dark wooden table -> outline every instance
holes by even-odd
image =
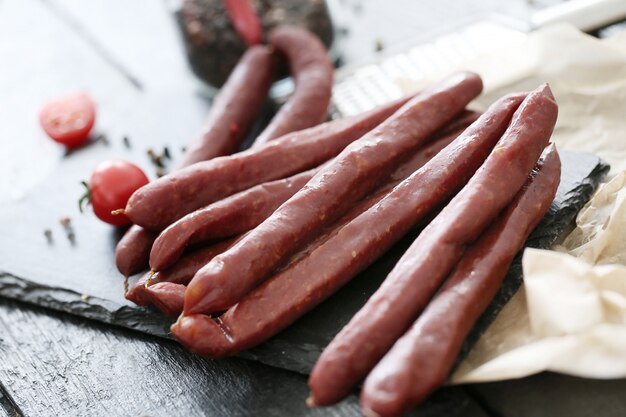
[[[336,407],[320,410],[307,410],[302,400],[308,395],[305,376],[241,359],[210,361],[185,352],[176,343],[0,298],[0,417],[11,416],[281,416],[316,415],[359,416],[355,395]],[[203,94],[207,91],[189,72],[169,8],[172,2],[156,0],[0,0],[0,183],[0,204],[16,198],[51,173],[62,157],[62,150],[44,139],[35,122],[38,108],[44,99],[73,90],[86,89],[102,99],[98,125],[114,131],[115,121],[123,119],[138,96],[158,96],[162,93]],[[427,415],[490,416],[626,416],[625,381],[594,381],[547,373],[519,380],[460,387],[440,393]],[[338,0],[332,4],[338,26],[343,28],[336,47],[346,63],[365,61],[375,55],[376,44],[391,45],[411,39],[436,34],[492,12],[523,20],[531,10],[524,1],[479,0],[475,2],[395,0],[390,2]],[[10,255],[2,252],[0,260]]]

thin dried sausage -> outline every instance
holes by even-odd
[[[184,294],[186,289],[186,285],[169,282],[160,282],[146,288],[146,294],[154,306],[163,313],[169,316],[177,316],[183,310]]]
[[[254,142],[253,147],[265,144],[269,140],[282,136],[289,132],[305,129],[323,122],[326,118],[332,90],[334,69],[323,44],[314,34],[306,30],[295,26],[282,25],[269,32],[269,44],[280,54],[286,57],[294,80],[294,92]]]
[[[445,381],[467,335],[478,318],[496,294],[511,263],[532,231],[550,207],[556,193],[560,178],[560,161],[555,146],[551,145],[546,151],[524,186],[498,220],[466,251],[456,268],[442,288],[406,334],[402,336],[366,378],[361,395],[361,404],[365,414],[386,417],[403,415],[420,402]]]
[[[157,232],[147,230],[137,225],[132,225],[125,233],[116,246],[115,255],[115,260],[118,270],[126,277],[133,275],[147,269],[150,252],[152,245],[158,234]]]
[[[268,217],[279,205],[283,203],[304,185],[315,173],[320,168],[316,168],[285,179],[264,183],[233,195],[187,215],[177,221],[164,230],[154,242],[150,256],[150,265],[153,272],[166,268],[177,260],[188,245],[195,245],[217,239],[231,236],[245,232],[255,227]],[[447,132],[453,132],[454,136],[449,141],[458,135],[458,129],[466,127],[478,118],[480,114],[473,111],[465,111],[461,116],[436,135],[440,137],[445,136]],[[431,146],[427,155],[429,160],[440,148]],[[444,141],[438,141],[437,145],[441,145]]]
[[[241,143],[248,133],[260,113],[275,75],[275,66],[272,52],[267,46],[254,46],[247,49],[234,69],[224,86],[220,89],[213,102],[201,134],[196,140],[189,144],[181,160],[177,165],[177,169],[220,156],[232,154],[238,150]]]
[[[150,255],[150,266],[153,271],[158,271],[168,267],[177,261],[187,246],[236,235],[247,231],[255,227],[268,217],[277,208],[309,181],[318,169],[316,168],[286,178],[261,184],[235,194],[189,214],[178,220],[163,231],[154,242]]]
[[[359,258],[356,265],[346,238],[350,233],[364,223],[376,221],[370,213],[355,226],[346,226],[389,194],[393,187],[412,174],[457,137],[462,132],[458,131],[442,137],[421,149],[392,175],[389,183],[373,194],[360,202],[308,246],[293,256],[287,266],[250,293],[216,320],[201,314],[182,317],[172,330],[179,341],[191,350],[213,358],[231,355],[261,343],[280,331],[334,292],[352,277],[359,268],[365,268],[378,255],[372,252],[370,258]],[[173,297],[172,293],[160,293],[154,297]],[[179,301],[163,300],[165,304],[181,303]],[[328,265],[324,272],[320,274],[320,265]],[[385,251],[382,246],[375,246],[375,250]]]
[[[327,227],[321,235],[291,258],[279,275],[285,275],[285,270],[294,268],[296,263],[306,257],[347,223],[382,199],[392,188],[427,162],[442,149],[455,139],[479,114],[468,111],[450,125],[457,129],[453,132],[449,126],[437,134],[431,143],[418,151],[411,159],[394,172],[386,185],[372,195],[361,201],[339,220],[331,226]],[[258,317],[265,317],[259,320],[274,320],[274,324],[263,326],[263,330],[259,327],[254,330],[261,332],[257,335],[238,331],[238,341],[232,340],[230,351],[238,351],[269,337],[288,323],[296,319],[297,315],[289,314],[289,303],[281,303],[278,307],[275,302],[271,301],[274,311],[272,316],[278,317],[285,313],[289,317],[277,319],[266,314],[263,303],[251,303],[254,309],[262,312]],[[153,301],[159,299],[160,304],[167,306],[182,306],[184,293],[181,289],[177,291],[153,291],[150,295]],[[240,309],[246,298],[255,298],[255,294],[262,290],[252,292],[239,303]],[[269,291],[265,291],[265,295],[258,296],[268,300],[275,298]],[[297,291],[293,291],[291,300],[307,298],[299,297]],[[286,312],[278,312],[277,309],[283,310],[286,306]],[[175,297],[181,297],[180,301],[171,299]],[[307,306],[303,305],[300,311],[306,310]],[[172,314],[174,313],[172,307],[167,307]],[[267,326],[275,331],[266,331]],[[270,279],[279,281],[278,276]],[[314,303],[314,298],[306,301]],[[286,284],[285,291],[290,292]],[[330,289],[324,296],[330,295]],[[295,302],[305,304],[302,300]],[[312,271],[305,274],[311,275]]]
[[[171,267],[155,273],[148,272],[141,277],[130,289],[126,295],[127,299],[139,305],[145,306],[151,303],[146,294],[146,282],[148,279],[150,284],[162,282],[168,282],[182,284],[188,284],[197,271],[215,256],[230,247],[240,237],[236,237],[196,250],[182,257]]]
[[[181,161],[175,166],[179,169],[197,162],[211,159],[218,156],[228,155],[236,151],[247,134],[261,110],[274,76],[275,71],[272,53],[266,46],[256,46],[248,49],[236,66],[225,84],[215,98],[202,131],[198,138],[189,145]],[[115,260],[118,270],[127,277],[147,269],[150,250],[156,234],[136,225],[132,225],[116,246]]]
[[[371,130],[386,119],[411,98],[406,97],[362,114],[329,122],[304,130],[288,134],[257,148],[235,154],[198,163],[165,176],[142,187],[131,196],[125,210],[127,215],[133,222],[151,230],[161,230],[188,213],[240,191],[261,183],[289,176],[314,167],[326,161],[339,153],[349,144]]]
[[[380,287],[364,306],[342,330],[324,351],[315,366],[309,381],[312,392],[311,403],[321,405],[332,404],[347,395],[356,384],[363,379],[414,320],[463,253],[465,246],[475,240],[486,227],[510,201],[524,183],[549,140],[557,118],[558,108],[549,87],[545,84],[528,95],[516,112],[510,125],[485,162],[468,183],[421,233],[399,261]]]
[[[229,308],[256,286],[289,255],[313,239],[320,228],[336,219],[348,210],[353,204],[375,188],[392,172],[394,167],[406,160],[435,132],[462,112],[467,103],[482,91],[482,81],[477,74],[462,72],[454,75],[433,87],[419,94],[379,126],[347,147],[328,165],[322,169],[299,191],[243,239],[227,251],[217,257],[198,272],[187,288],[184,308],[185,314],[200,313],[211,313]]]
[[[215,322],[202,315],[183,316],[172,329],[178,340],[193,351],[212,357],[220,357],[232,354],[261,342],[285,327],[338,289],[382,254],[414,225],[462,186],[482,163],[506,128],[512,115],[523,99],[524,95],[512,95],[498,101],[480,118],[451,143],[458,133],[441,139],[417,152],[413,158],[396,172],[395,180],[403,181],[391,191],[387,188],[356,206],[339,221],[339,225],[313,244],[309,254],[300,259],[258,287]]]

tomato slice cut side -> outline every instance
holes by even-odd
[[[81,92],[52,100],[43,106],[39,115],[40,122],[42,127],[49,137],[69,148],[75,148],[84,144],[87,140],[95,122],[96,109],[94,101],[86,93]]]

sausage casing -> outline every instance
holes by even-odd
[[[232,155],[201,162],[177,171],[156,180],[139,189],[131,196],[125,210],[128,217],[135,223],[151,230],[162,230],[186,214],[223,198],[261,183],[286,177],[319,165],[341,152],[346,146],[382,122],[411,98],[406,97],[361,114],[326,123],[304,130],[288,134],[259,147]]]
[[[146,282],[148,279],[150,284],[162,282],[168,282],[187,285],[197,271],[219,253],[221,253],[233,244],[239,237],[235,237],[225,241],[216,243],[212,245],[194,251],[181,257],[174,265],[169,268],[154,273],[149,271],[141,277],[130,289],[126,294],[126,298],[136,304],[143,306],[151,304],[151,300],[146,293]]]
[[[344,225],[372,206],[386,195],[392,188],[430,160],[437,153],[455,139],[471,122],[475,121],[479,114],[471,111],[466,111],[455,121],[434,136],[433,142],[421,149],[408,161],[394,172],[391,176],[388,183],[372,195],[361,201],[332,226],[327,227],[321,235],[291,258],[283,270],[294,268],[296,263],[306,257]],[[273,311],[271,315],[267,315],[264,302],[248,302],[251,310],[258,311],[257,320],[264,321],[263,325],[255,328],[246,327],[249,331],[237,330],[238,337],[231,340],[220,356],[231,354],[261,342],[274,334],[299,317],[299,313],[312,307],[320,297],[316,299],[300,295],[297,290],[290,290],[288,284],[277,284],[286,292],[292,294],[289,302],[277,304],[272,301]],[[181,287],[176,291],[161,291],[151,286],[150,296],[155,306],[164,305],[172,315],[182,313],[184,292]],[[270,289],[263,291],[263,284],[258,291],[254,291],[235,307],[242,311],[247,299],[259,298],[270,300],[276,298],[272,294]],[[333,286],[328,286],[322,297],[324,298],[331,294],[340,282]],[[303,305],[296,311],[289,310],[291,302]],[[240,320],[230,321],[229,327],[235,327]],[[172,306],[181,306],[181,311],[174,311]],[[279,277],[274,277],[270,280],[280,281]],[[172,300],[173,297],[180,297],[180,300]],[[192,346],[197,342],[187,341]],[[238,324],[244,328],[247,324]],[[254,295],[260,292],[265,295]],[[276,284],[268,286],[275,288]],[[287,273],[281,273],[281,277]],[[221,318],[227,317],[229,313]]]
[[[215,97],[200,136],[188,145],[186,150],[176,168],[179,169],[201,161],[205,161],[220,156],[232,154],[237,151],[258,117],[267,98],[267,94],[275,76],[275,67],[274,60],[271,50],[265,46],[254,46],[247,49],[223,86]]]
[[[341,229],[381,200],[400,182],[410,175],[456,138],[460,132],[454,132],[436,140],[422,149],[391,176],[389,183],[373,194],[360,202],[306,247],[292,257],[285,268],[255,289],[216,320],[201,314],[182,317],[172,329],[174,334],[181,343],[191,350],[209,357],[217,358],[232,355],[261,343],[277,333],[333,293],[355,274],[355,261],[350,254],[339,259],[339,251],[350,251],[350,247],[346,245],[346,234]],[[362,268],[374,261],[374,254],[369,258],[362,258],[356,261],[362,263]],[[327,265],[332,258],[334,262],[323,274],[319,274],[319,265]],[[161,297],[167,294],[154,294],[153,297]],[[176,304],[167,299],[166,304]]]
[[[206,160],[236,152],[261,110],[274,77],[275,69],[271,51],[266,46],[255,46],[246,51],[236,66],[225,84],[216,96],[201,133],[197,139],[188,145],[185,153],[174,169],[179,169],[197,162]],[[127,277],[145,270],[148,265],[150,250],[157,234],[134,224],[129,228],[116,247],[115,260],[118,270]]]
[[[178,220],[163,231],[154,242],[150,255],[150,267],[154,272],[169,267],[180,257],[187,246],[236,235],[247,231],[255,227],[268,217],[277,208],[309,181],[318,169],[313,169],[282,179],[261,184],[235,194],[189,214]]]
[[[287,101],[279,110],[264,130],[256,139],[252,146],[256,147],[289,132],[300,130],[319,124],[326,119],[332,90],[334,69],[323,44],[314,34],[306,30],[295,26],[282,25],[269,32],[269,44],[279,53],[286,57],[292,74],[295,86],[294,91]]]
[[[361,402],[364,413],[384,417],[401,415],[416,405],[445,381],[463,344],[465,338],[480,315],[487,307],[499,289],[513,259],[523,246],[525,241],[549,208],[555,196],[560,179],[560,161],[555,146],[551,145],[544,154],[524,186],[506,210],[488,230],[466,251],[454,271],[438,293],[406,334],[400,338],[367,377],[361,395]]]
[[[227,251],[217,257],[198,272],[188,287],[185,296],[185,313],[210,313],[223,310],[233,305],[258,284],[287,257],[315,237],[320,228],[338,218],[356,202],[378,186],[393,170],[396,166],[409,158],[428,138],[462,111],[468,102],[482,91],[482,81],[477,74],[462,72],[454,75],[433,87],[419,94],[383,123],[347,147],[328,165],[323,168],[299,191],[243,239]]]
[[[247,190],[238,193],[189,214],[178,220],[163,231],[154,242],[150,255],[150,266],[153,271],[158,271],[169,267],[179,258],[187,246],[202,243],[243,233],[255,227],[268,217],[279,205],[283,203],[302,187],[317,172],[317,168],[283,179],[257,185]],[[459,128],[465,128],[478,118],[480,114],[472,111],[467,111],[443,130],[437,136],[447,136],[448,141],[437,140],[437,146],[430,146],[428,150],[420,153],[424,163],[444,146],[457,136]],[[404,165],[413,171],[418,167],[414,164],[408,163]],[[411,173],[403,175],[401,169],[395,175],[400,175],[403,179]]]
[[[398,262],[377,291],[325,349],[315,366],[309,382],[312,393],[312,402],[321,405],[332,404],[347,395],[356,384],[361,381],[416,318],[419,313],[462,255],[466,245],[476,239],[487,226],[509,202],[521,187],[547,144],[557,118],[558,108],[549,87],[545,84],[528,95],[517,110],[509,126],[487,159],[467,184],[422,232]]]
[[[487,112],[452,142],[459,132],[440,139],[418,151],[411,160],[397,170],[391,183],[403,181],[392,190],[387,187],[358,204],[324,235],[296,256],[296,261],[255,289],[216,321],[202,315],[183,316],[172,330],[177,339],[190,349],[210,357],[220,357],[231,355],[260,343],[283,329],[334,292],[371,263],[426,215],[464,185],[484,160],[507,127],[512,115],[524,98],[524,94],[516,94],[504,98],[493,104]]]
[[[115,252],[115,261],[118,269],[126,278],[144,270],[148,267],[148,262],[152,245],[158,234],[156,232],[147,230],[137,225],[132,225],[125,233],[117,244]]]

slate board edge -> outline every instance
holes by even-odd
[[[557,240],[583,207],[590,199],[602,180],[611,168],[603,159],[598,158],[598,164],[578,186],[567,193],[569,197],[564,200],[564,207],[561,211],[561,215],[555,218],[556,225],[550,228],[542,227],[543,221],[538,225],[525,244],[525,246],[542,249],[550,248]],[[488,327],[495,319],[498,314],[515,294],[522,285],[523,279],[521,262],[523,253],[518,253],[504,279],[501,287],[491,303],[480,317],[465,341],[456,361],[456,366],[465,358],[471,349]],[[535,243],[542,238],[536,234],[540,230],[552,230],[551,234],[541,241],[541,245]]]
[[[157,311],[129,306],[122,306],[109,300],[91,296],[85,296],[77,292],[63,288],[42,285],[36,282],[5,272],[0,272],[0,296],[6,297],[37,306],[74,315],[79,317],[86,318],[162,337],[169,338],[169,324],[164,324],[169,319]]]
[[[172,320],[154,309],[148,309],[122,305],[99,297],[86,296],[68,289],[43,285],[16,275],[0,270],[0,296],[6,297],[30,304],[94,320],[163,338],[172,339],[169,327]],[[579,211],[590,198],[609,168],[608,164],[596,157],[598,162],[594,169],[581,182],[579,186],[569,192],[573,196],[566,200],[576,199],[570,210],[559,217],[558,224],[543,247],[550,247]],[[301,350],[303,356],[317,356],[316,349],[312,350],[306,346],[285,345],[279,338],[273,338],[260,346],[239,355],[244,358],[251,359],[272,366],[308,375],[310,371],[310,366],[302,362],[291,361],[285,362],[285,357],[262,354],[266,350],[274,353],[283,351],[285,348]],[[515,293],[521,284],[521,279],[511,279],[510,275],[517,275],[510,271],[506,280],[511,282],[502,288],[468,337],[458,360],[464,357],[505,304]],[[517,266],[519,256],[511,267],[512,272]],[[528,240],[533,241],[534,233]]]
[[[9,392],[4,385],[0,381],[0,415],[3,416],[5,415],[9,417],[20,417],[24,415]]]

